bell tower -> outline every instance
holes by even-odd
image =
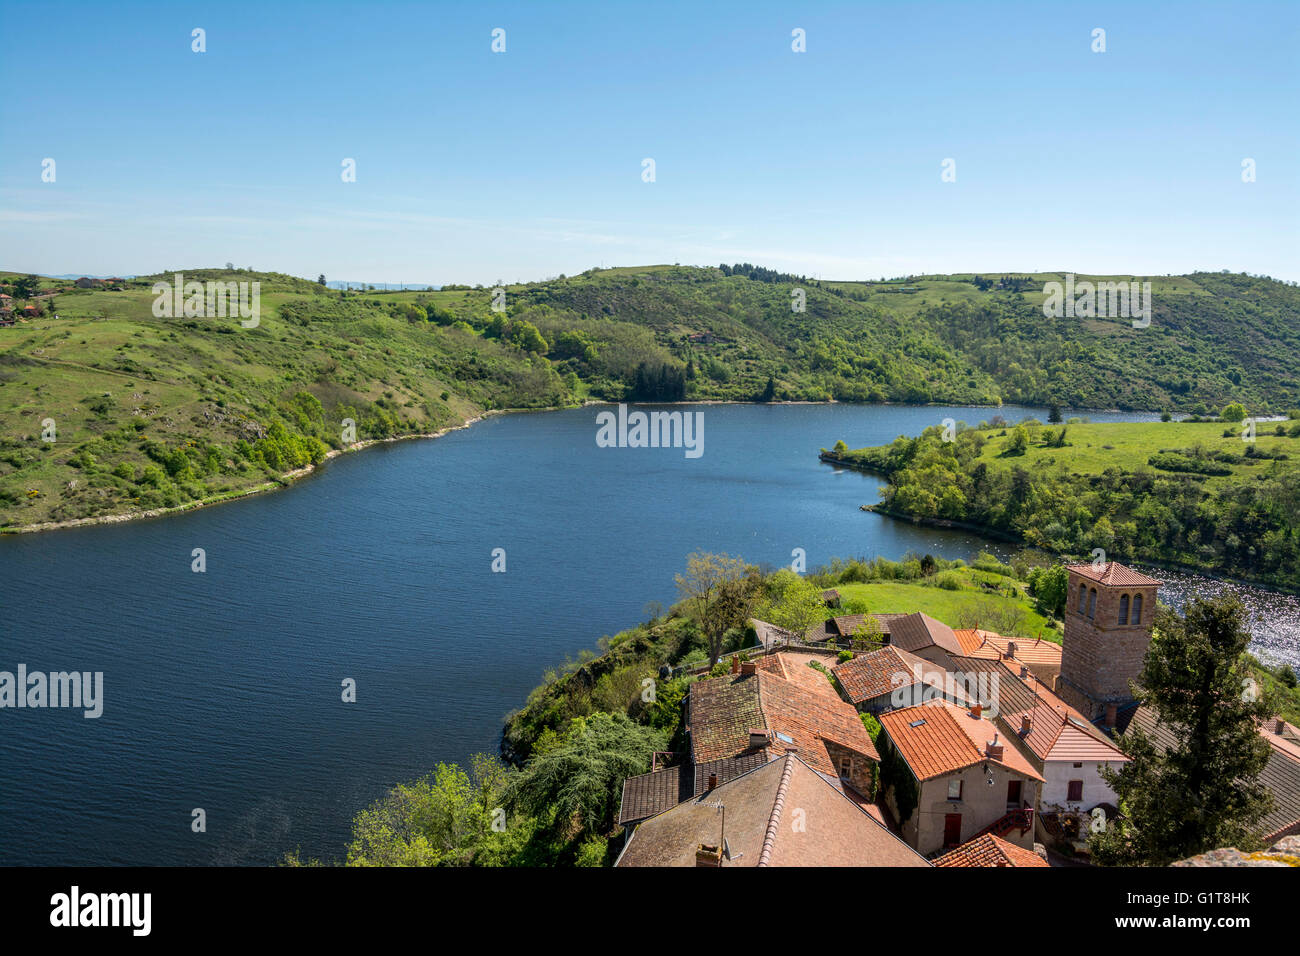
[[[1150,640],[1159,581],[1114,562],[1067,565],[1068,580],[1061,671],[1058,692],[1069,703],[1091,719],[1114,717],[1110,706],[1120,707],[1134,700],[1129,686],[1140,674]]]

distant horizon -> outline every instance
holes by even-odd
[[[919,279],[952,276],[1005,276],[1072,275],[1080,277],[1104,277],[1127,276],[1132,278],[1187,277],[1198,274],[1236,274],[1294,285],[1300,281],[1253,271],[1222,268],[1198,268],[1180,272],[1145,273],[1139,272],[1095,272],[1076,270],[1043,269],[1033,270],[1007,269],[975,270],[964,269],[945,272],[919,272],[868,278],[858,278],[802,275],[814,281],[837,283],[880,283],[904,278]],[[75,280],[79,278],[136,280],[143,277],[184,273],[192,270],[227,271],[223,265],[193,265],[179,269],[168,269],[151,272],[99,273],[69,271],[61,273],[16,269],[0,268],[0,273],[36,275],[43,278]],[[504,280],[504,285],[532,285],[580,275],[588,272],[635,269],[682,268],[706,269],[741,263],[656,263],[593,265],[581,270],[529,279]],[[326,287],[338,289],[354,286],[375,286],[374,291],[403,291],[392,287],[405,285],[408,291],[436,290],[448,286],[491,287],[497,283],[464,282],[453,279],[442,282],[333,279],[326,275]],[[234,265],[230,271],[285,275],[290,277],[314,282],[318,276],[308,276],[273,268],[267,269]],[[780,271],[761,262],[752,262],[754,266]]]

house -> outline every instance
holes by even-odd
[[[811,629],[807,639],[811,641],[828,641],[843,647],[849,646],[854,636],[859,634],[864,627],[872,631],[869,618],[878,626],[880,642],[884,645],[893,645],[946,668],[951,664],[951,655],[961,655],[963,650],[952,629],[947,625],[921,612],[909,613],[881,613],[841,615]]]
[[[836,608],[841,608],[841,597],[840,592],[836,589],[829,589],[822,591],[821,596],[822,601],[827,607]]]
[[[980,704],[966,710],[940,698],[923,705],[891,711],[880,715],[882,760],[881,781],[886,804],[900,824],[902,839],[924,856],[952,848],[989,832],[1028,849],[1032,847],[1035,809],[1043,778],[1015,746],[1010,745],[994,723],[983,716]]]
[[[788,752],[697,797],[685,801],[636,825],[615,865],[619,867],[660,867],[885,866],[926,866],[930,864],[794,752]]]
[[[79,277],[74,283],[77,288],[84,289],[96,288],[101,287],[105,284],[104,280],[100,279],[85,277]]]
[[[954,634],[962,648],[961,656],[995,660],[1002,659],[1014,665],[1025,665],[1039,680],[1054,688],[1061,669],[1062,645],[1039,638],[1007,638],[985,629],[956,629]]]
[[[1119,803],[1114,790],[1101,776],[1102,767],[1116,769],[1129,759],[1109,736],[1096,728],[1081,712],[1069,706],[1023,664],[1013,667],[1007,659],[958,658],[955,665],[965,674],[986,674],[980,685],[996,688],[996,711],[991,714],[1007,740],[1014,744],[1044,778],[1039,801],[1040,813],[1086,814],[1098,805]]]
[[[690,762],[625,779],[618,819],[620,825],[627,826],[656,815],[680,803],[706,793],[731,780],[769,761],[773,755],[766,750],[757,750],[734,758],[726,758],[697,765]]]
[[[1048,867],[1048,862],[1036,853],[1018,846],[992,834],[984,834],[932,860],[934,867]]]
[[[896,708],[913,706],[935,698],[945,698],[960,706],[968,706],[979,701],[970,697],[963,687],[957,685],[943,668],[896,646],[888,645],[875,651],[857,656],[836,666],[833,671],[847,699],[860,711],[875,714]]]
[[[775,757],[796,751],[805,763],[837,787],[847,784],[863,794],[870,794],[879,754],[853,706],[842,700],[825,675],[811,668],[794,655],[781,653],[741,665],[739,672],[690,684],[685,715],[692,764],[698,765],[761,751]]]
[[[1259,775],[1259,781],[1273,797],[1273,808],[1260,822],[1257,834],[1263,844],[1269,846],[1286,836],[1300,834],[1300,730],[1279,718],[1273,718],[1261,724],[1260,733],[1270,746],[1269,760]],[[1159,722],[1153,708],[1144,705],[1136,708],[1125,730],[1130,731],[1136,727],[1159,747],[1168,749],[1176,745],[1179,739],[1176,731]]]
[[[28,318],[39,317],[40,313],[39,307],[34,305],[29,304],[21,309],[20,314],[23,317]]]

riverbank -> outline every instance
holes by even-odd
[[[327,462],[342,455],[357,452],[376,445],[416,439],[436,439],[452,432],[467,428],[491,416],[514,411],[533,411],[529,410],[487,410],[458,424],[430,433],[417,433],[356,442],[341,449],[331,449],[319,465],[313,464],[287,472],[274,479],[249,488],[184,503],[175,507],[105,515],[57,522],[45,522],[27,526],[13,526],[0,528],[0,534],[8,535],[33,533],[97,525],[116,524],[139,519],[166,517],[210,506],[244,499],[256,495],[284,488],[312,474]]]

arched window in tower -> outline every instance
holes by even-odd
[[[1119,605],[1118,620],[1118,625],[1125,625],[1128,623],[1129,609],[1129,604],[1130,600],[1129,595],[1126,594],[1121,596]]]
[[[1096,606],[1097,592],[1095,588],[1089,590],[1089,596],[1087,612],[1087,616],[1094,619]]]
[[[1141,593],[1133,596],[1131,619],[1131,623],[1136,625],[1141,623],[1141,618],[1143,607],[1143,598]]]
[[[1085,614],[1087,594],[1087,588],[1085,584],[1081,583],[1079,587],[1078,613]]]

